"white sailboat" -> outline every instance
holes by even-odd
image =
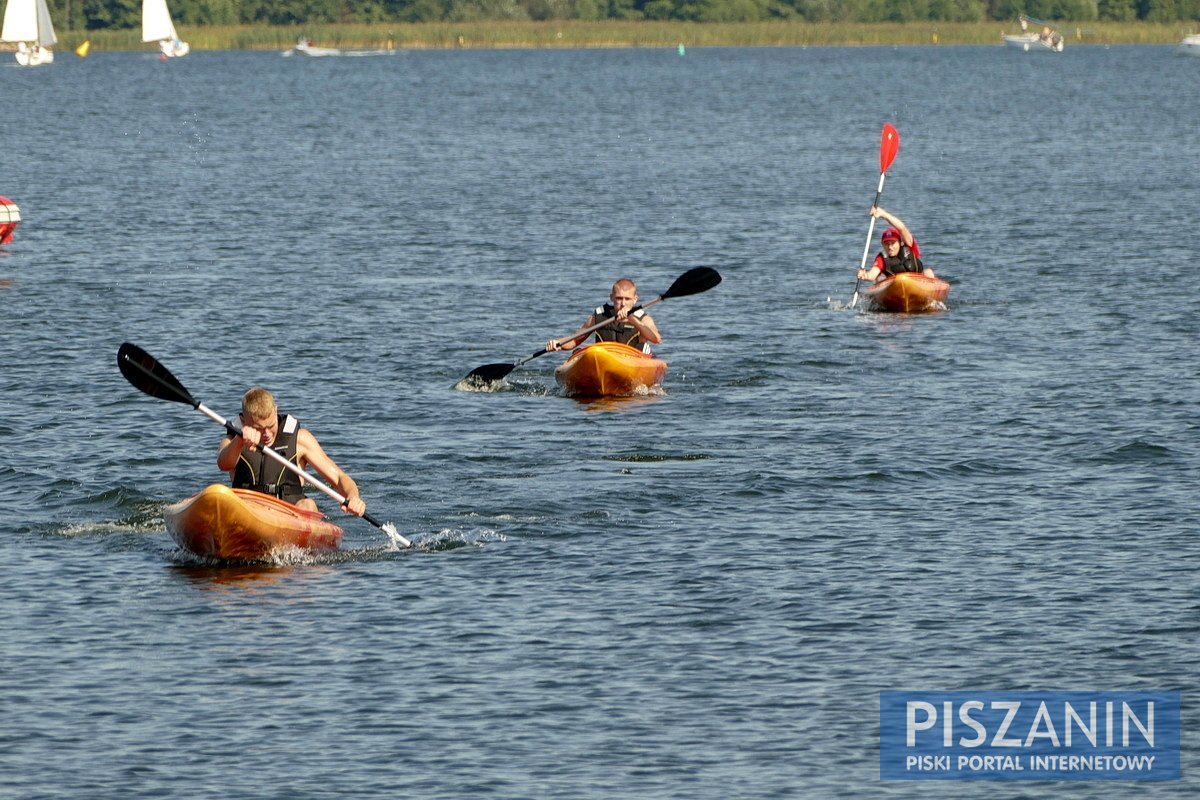
[[[1178,46],[1178,52],[1185,55],[1200,56],[1200,35],[1186,35]]]
[[[8,0],[3,21],[3,26],[0,30],[0,41],[17,44],[16,60],[22,67],[53,63],[53,51],[49,48],[57,42],[46,0]]]
[[[166,0],[142,0],[142,42],[157,42],[162,58],[181,57],[190,53],[190,46],[179,39],[168,10]]]

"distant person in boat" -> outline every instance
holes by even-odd
[[[269,446],[301,469],[311,466],[347,500],[344,508],[350,513],[361,517],[366,509],[356,484],[323,450],[314,435],[300,425],[294,417],[279,413],[274,396],[264,388],[254,387],[244,394],[240,416],[242,435],[222,439],[217,459],[218,468],[230,474],[233,487],[258,491],[275,496],[305,510],[318,511],[315,501],[305,496],[301,478],[258,449]]]
[[[879,207],[872,207],[870,215],[884,220],[892,226],[884,230],[881,236],[882,252],[878,253],[871,268],[858,270],[857,277],[861,280],[875,281],[877,278],[890,276],[902,272],[919,272],[929,277],[936,277],[933,270],[924,266],[920,258],[919,245],[908,228],[902,220]]]
[[[587,336],[585,330],[607,319],[612,319],[611,323],[594,331],[597,341],[616,341],[649,353],[651,344],[659,344],[662,338],[652,317],[643,310],[631,311],[638,301],[636,284],[631,278],[621,278],[613,284],[610,294],[610,302],[596,308],[576,333],[561,339],[551,339],[546,345],[546,350],[551,352],[566,349],[572,349],[580,345]]]

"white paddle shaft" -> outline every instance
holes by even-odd
[[[876,217],[871,215],[864,251],[860,265],[860,269],[865,269],[866,264],[871,244]],[[877,205],[883,190],[886,172],[881,172],[879,180],[875,202],[873,208]]]

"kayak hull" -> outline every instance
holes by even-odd
[[[319,513],[302,510],[270,495],[214,484],[191,497],[167,507],[163,512],[167,528],[179,546],[196,555],[223,560],[258,561],[268,559],[273,551],[285,548],[297,548],[314,552],[337,551],[342,537],[342,530]]]
[[[576,349],[566,361],[555,370],[555,380],[568,396],[587,397],[619,396],[637,394],[660,384],[668,366],[666,362],[627,345],[614,342],[597,342]]]
[[[865,289],[863,293],[872,310],[903,313],[917,313],[942,310],[950,289],[949,284],[937,278],[929,277],[920,273],[904,272],[884,279]]]

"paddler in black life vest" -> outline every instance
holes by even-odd
[[[920,258],[920,251],[916,240],[902,220],[879,207],[872,207],[870,215],[884,220],[892,226],[884,230],[881,237],[883,251],[877,254],[870,269],[858,271],[857,276],[860,280],[873,281],[877,278],[887,277],[902,272],[919,272],[929,277],[936,277],[933,270],[924,266]]]
[[[323,450],[315,436],[300,425],[294,417],[279,413],[274,396],[264,388],[254,387],[244,394],[240,416],[242,435],[222,439],[217,459],[217,466],[230,474],[233,487],[253,490],[276,496],[305,510],[318,511],[315,500],[305,497],[301,478],[261,451],[260,447],[270,447],[300,468],[311,466],[347,500],[343,508],[353,515],[362,516],[366,509],[356,484]]]
[[[631,314],[630,310],[637,304],[638,298],[635,282],[629,278],[621,278],[613,284],[610,294],[610,302],[595,309],[586,321],[574,335],[560,339],[551,339],[546,345],[547,352],[575,348],[586,338],[585,330],[607,319],[613,319],[611,323],[595,331],[596,341],[619,341],[649,354],[651,344],[661,343],[662,338],[652,317],[642,309]]]

